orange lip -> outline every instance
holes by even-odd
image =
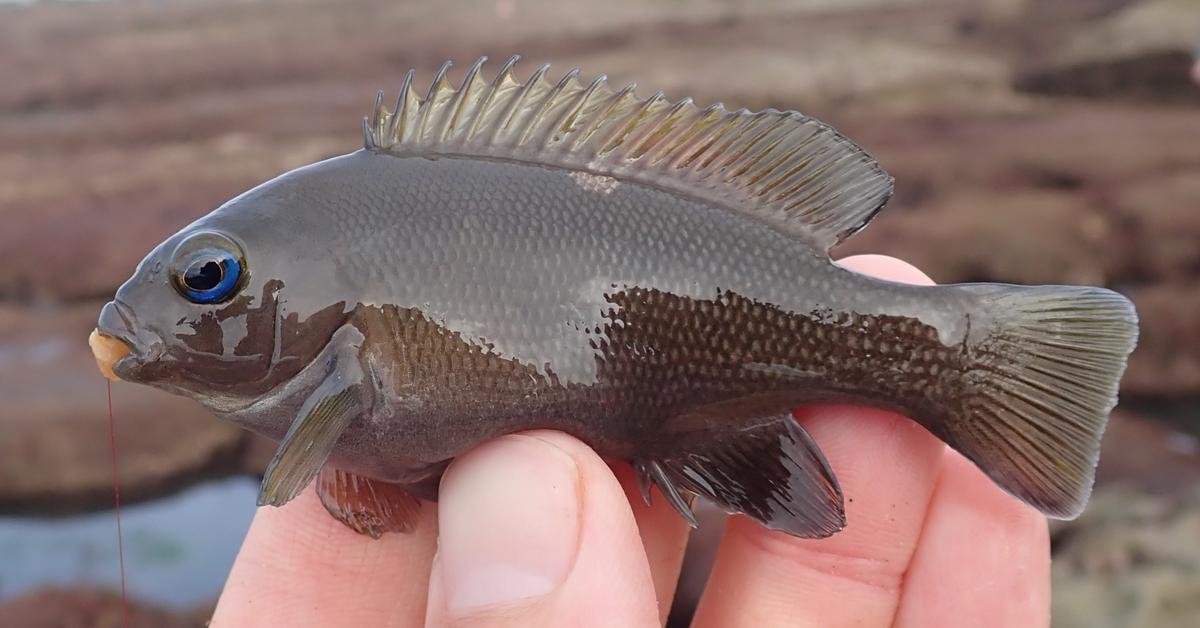
[[[89,336],[88,342],[101,372],[107,379],[115,381],[121,380],[113,371],[114,365],[122,358],[130,353],[130,349],[123,341],[94,329]]]

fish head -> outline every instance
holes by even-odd
[[[321,246],[321,226],[306,218],[322,209],[304,205],[321,202],[306,186],[304,174],[296,170],[241,195],[165,240],[150,252],[102,310],[91,343],[101,371],[112,378],[150,385],[218,406],[259,397],[294,376],[315,358],[335,331],[347,318],[346,300],[338,298],[329,247]]]

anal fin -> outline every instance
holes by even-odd
[[[386,532],[411,532],[415,527],[421,511],[420,501],[401,486],[364,477],[342,470],[334,468],[327,464],[321,470],[317,479],[316,488],[321,501],[330,514],[356,532],[378,539]]]
[[[657,460],[644,463],[638,462],[633,465],[638,478],[640,491],[647,505],[651,505],[651,497],[650,488],[651,484],[657,485],[666,499],[691,528],[698,528],[699,524],[692,507],[694,500],[694,493],[687,494],[681,493],[673,481],[668,476],[662,465]]]
[[[806,538],[825,538],[845,527],[845,516],[842,491],[828,463],[806,431],[788,413],[761,419],[725,430],[706,429],[679,433],[670,446],[672,451],[660,453],[651,460],[640,461],[635,465],[646,481],[655,483],[685,518],[694,521],[690,509],[679,496],[680,489],[706,497],[728,512],[743,513],[771,529]]]

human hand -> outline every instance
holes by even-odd
[[[539,431],[501,437],[459,457],[445,473],[438,504],[425,504],[417,531],[375,540],[355,534],[327,514],[311,488],[285,507],[259,509],[211,622],[213,628],[273,626],[306,627],[529,626],[651,626],[661,624],[673,598],[688,528],[661,496],[646,507],[625,464],[610,467],[580,441],[560,433]],[[742,516],[731,517],[694,624],[701,627],[776,626],[864,627],[1017,626],[1033,628],[1049,625],[1049,542],[1046,521],[1037,511],[1004,494],[974,466],[908,419],[878,410],[826,405],[796,412],[830,462],[846,494],[847,528],[829,539],[806,540],[767,530]],[[842,266],[895,281],[931,283],[927,277],[903,262],[877,255],[843,259]]]

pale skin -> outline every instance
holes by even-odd
[[[416,533],[387,535],[379,541],[355,534],[327,514],[311,488],[285,507],[259,509],[217,607],[211,627],[378,627],[656,626],[664,622],[676,585],[689,529],[661,497],[646,507],[625,464],[609,465],[578,440],[558,432],[537,431],[501,437],[457,458],[445,473],[438,504],[426,504]],[[798,409],[796,415],[827,456],[847,496],[847,529],[825,540],[803,540],[767,530],[742,516],[731,517],[693,625],[699,627],[785,626],[921,628],[955,626],[1039,628],[1049,626],[1050,556],[1047,523],[1041,514],[1004,493],[971,464],[908,419],[884,411],[831,405]],[[895,281],[930,285],[931,279],[902,261],[880,256],[858,256],[838,262],[851,269]]]

